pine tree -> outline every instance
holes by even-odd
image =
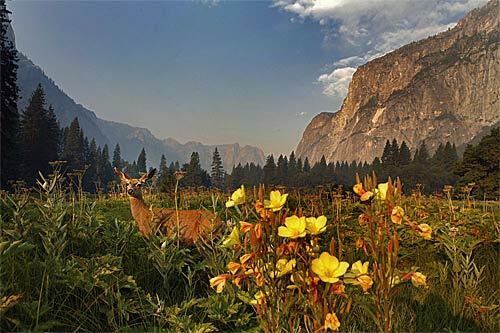
[[[224,175],[225,173],[223,167],[221,158],[219,153],[217,147],[216,147],[213,154],[211,168],[211,177],[212,185],[217,188],[220,189],[224,189]]]
[[[140,176],[139,173],[137,163],[134,159],[133,163],[128,166],[126,170],[129,175],[130,176],[134,178],[138,178]]]
[[[173,163],[175,162],[171,162],[168,168],[170,170],[168,171],[173,173],[179,169],[176,168],[176,164]]]
[[[288,166],[289,172],[294,171],[296,171],[297,165],[297,163],[294,151],[293,150],[289,156],[288,162]]]
[[[292,151],[289,157],[288,162],[288,168],[286,185],[291,186],[297,186],[297,176],[298,178],[297,162],[294,151]]]
[[[391,146],[392,164],[392,165],[397,166],[399,165],[400,157],[400,153],[399,146],[397,141],[398,140],[394,138],[392,141]]]
[[[117,168],[120,169],[123,167],[122,164],[121,152],[120,145],[117,143],[113,152],[113,155],[112,166]]]
[[[355,181],[355,176],[357,172],[358,174],[358,168],[362,165],[360,162],[359,167],[357,163],[354,159],[348,167],[347,178],[346,186],[348,184],[353,184]]]
[[[340,166],[341,182],[341,184],[348,185],[349,185],[348,178],[349,180],[349,167],[347,161],[343,161]]]
[[[379,157],[375,157],[375,158],[372,163],[371,168],[374,173],[379,177],[381,176],[382,169],[382,165]]]
[[[162,154],[160,161],[158,177],[157,182],[158,189],[159,191],[164,193],[170,191],[173,187],[175,183],[175,179],[173,173],[174,172],[173,168],[174,164],[172,162],[170,167],[171,168],[167,167],[166,160],[166,158],[164,154]]]
[[[255,163],[250,163],[248,170],[249,174],[247,178],[248,180],[248,185],[251,186],[257,186],[262,183],[263,173],[262,168],[258,165],[253,164]]]
[[[111,163],[110,162],[109,152],[109,148],[107,144],[105,144],[100,155],[100,160],[99,158],[100,166],[100,179],[102,183],[104,189],[106,190],[108,186],[108,183],[113,180],[114,176],[114,174]]]
[[[83,184],[85,191],[95,192],[96,188],[95,187],[95,183],[98,179],[98,161],[99,157],[98,152],[98,148],[95,139],[93,138],[88,146],[86,155],[85,159],[85,163],[88,167],[84,175]],[[84,145],[85,147],[85,141],[89,142],[86,137],[84,141]]]
[[[409,148],[405,141],[403,141],[399,150],[399,165],[406,165],[410,164],[411,160],[411,153]]]
[[[21,142],[20,143],[20,152],[24,177],[28,184],[33,184],[38,175],[38,171],[48,175],[51,169],[49,163],[58,159],[60,130],[52,110],[45,109],[45,96],[41,85],[38,85],[31,97],[28,105],[21,118],[20,135]]]
[[[167,166],[166,159],[165,155],[163,153],[160,160],[158,176],[158,182],[160,183],[164,177],[168,174],[169,170]]]
[[[194,187],[203,186],[209,186],[210,184],[209,177],[206,171],[202,170],[200,163],[200,160],[198,152],[193,152],[191,155],[190,162],[183,166],[183,170],[187,172],[186,176],[182,179],[181,184],[184,186],[190,186]]]
[[[441,166],[443,162],[444,158],[444,146],[441,142],[436,150],[432,158],[432,160],[433,164],[437,166]]]
[[[88,137],[85,137],[83,143],[83,148],[85,164],[87,165],[90,164],[91,155],[90,146],[89,140]],[[61,153],[62,155],[62,152]]]
[[[276,181],[282,185],[286,185],[287,184],[288,176],[288,161],[287,157],[280,154],[279,158],[278,159],[276,173]]]
[[[319,185],[325,183],[328,177],[327,172],[327,164],[325,156],[323,155],[318,163],[317,162],[311,170],[312,176],[312,177],[311,181],[312,185]]]
[[[444,147],[443,152],[443,161],[444,167],[446,170],[450,170],[454,168],[458,160],[458,155],[456,147],[453,143],[453,145],[449,142],[447,142]]]
[[[19,132],[19,115],[17,107],[17,102],[19,98],[19,89],[17,85],[17,76],[18,62],[17,52],[12,42],[8,38],[7,33],[10,11],[7,10],[5,0],[1,0],[0,5],[0,111],[0,130],[1,134],[0,143],[1,147],[0,158],[0,177],[1,179],[0,184],[1,188],[7,188],[8,181],[16,179],[19,175],[16,166],[19,161],[18,130]]]
[[[45,136],[44,142],[45,142],[44,148],[44,153],[48,161],[56,161],[61,152],[62,142],[62,133],[53,108],[51,104],[45,114],[44,125],[45,127],[41,129],[45,132],[44,136]]]
[[[296,169],[299,174],[303,171],[303,166],[302,159],[300,158],[297,159],[297,164]]]
[[[274,161],[274,157],[272,154],[267,157],[266,162],[263,168],[263,182],[268,185],[271,184],[275,184],[277,179],[276,174],[276,165]]]
[[[310,172],[311,169],[308,157],[306,157],[304,161],[303,170],[304,173],[306,173]]]
[[[146,153],[144,148],[142,148],[137,160],[137,168],[139,173],[142,174],[146,173],[147,171],[147,163]]]
[[[417,152],[415,153],[414,160],[415,163],[423,164],[425,165],[429,163],[430,156],[426,145],[425,142],[422,142],[422,143],[419,147]]]
[[[82,131],[79,124],[78,118],[75,118],[71,123],[69,127],[65,132],[64,142],[63,146],[62,159],[67,161],[68,170],[72,171],[75,170],[81,170],[85,167],[84,144],[84,139]]]
[[[238,188],[242,185],[246,185],[248,186],[250,184],[245,184],[244,181],[245,176],[243,167],[242,167],[240,162],[237,166],[233,166],[232,172],[231,175],[231,183],[232,189]]]
[[[383,153],[381,157],[381,162],[383,166],[384,167],[391,166],[393,163],[393,159],[392,148],[391,144],[389,140],[387,140],[384,148]]]
[[[457,163],[456,172],[459,177],[459,185],[467,185],[473,183],[479,188],[479,193],[489,198],[497,199],[500,192],[500,187],[499,183],[500,175],[500,128],[498,127],[491,130],[490,134],[484,136],[477,145],[468,145],[464,152],[462,159]]]

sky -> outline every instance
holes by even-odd
[[[238,143],[259,146],[267,153],[288,153],[296,147],[306,126],[315,115],[323,111],[336,112],[346,95],[349,83],[356,67],[407,43],[435,34],[452,26],[471,9],[484,4],[485,0],[277,0],[273,1],[85,1],[9,1],[17,48],[37,64],[74,100],[92,110],[101,118],[148,128],[159,138],[171,137],[183,142],[194,140],[207,144]]]

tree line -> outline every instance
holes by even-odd
[[[448,142],[439,146],[435,153],[431,157],[424,142],[415,152],[413,157],[406,143],[402,142],[400,146],[395,139],[386,143],[385,148],[381,157],[377,157],[370,163],[353,161],[348,164],[347,160],[328,163],[324,155],[318,162],[311,166],[307,156],[304,160],[296,157],[293,151],[289,156],[280,155],[276,162],[273,154],[267,157],[265,165],[261,168],[251,164],[235,166],[229,178],[230,186],[235,187],[239,183],[245,183],[252,186],[261,183],[279,185],[290,187],[311,187],[328,184],[350,186],[355,182],[356,174],[365,175],[374,172],[382,179],[399,176],[407,186],[413,188],[419,183],[429,190],[436,190],[447,184],[455,184],[456,176],[453,172],[453,167],[458,159],[456,147]]]
[[[273,155],[269,155],[263,168],[255,164],[238,165],[234,167],[230,175],[226,176],[226,185],[231,188],[235,188],[242,184],[254,186],[260,183],[290,187],[306,188],[321,185],[342,185],[346,188],[350,188],[355,182],[356,174],[363,176],[374,172],[381,181],[390,177],[400,177],[406,189],[410,190],[419,187],[424,193],[441,192],[446,185],[468,186],[475,186],[480,194],[486,194],[491,197],[498,197],[500,193],[499,185],[500,173],[500,128],[494,128],[489,135],[485,136],[478,144],[467,146],[461,160],[455,145],[448,142],[439,145],[432,155],[424,142],[412,153],[404,140],[400,145],[395,138],[391,141],[387,140],[381,157],[377,157],[370,163],[340,161],[327,163],[325,156],[312,166],[307,157],[303,160],[296,157],[293,150],[289,156],[280,155],[276,162]]]

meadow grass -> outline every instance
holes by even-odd
[[[130,213],[128,201],[123,197],[105,198],[80,197],[65,190],[64,185],[56,184],[53,188],[39,189],[35,191],[1,195],[0,284],[0,331],[94,331],[241,332],[260,331],[259,321],[248,295],[230,284],[223,293],[217,293],[209,286],[209,279],[227,271],[226,264],[234,258],[234,250],[220,245],[237,221],[224,206],[227,197],[217,192],[180,192],[181,209],[205,207],[217,211],[228,227],[202,244],[179,247],[175,238],[158,235],[146,240],[139,233]],[[472,197],[464,200],[443,196],[423,196],[417,193],[403,197],[403,206],[408,216],[419,223],[427,223],[433,227],[433,239],[427,242],[416,236],[406,236],[400,242],[399,259],[404,267],[416,267],[427,276],[427,288],[405,287],[396,297],[393,331],[499,331],[499,245],[498,240],[500,208],[497,202],[475,202]],[[328,217],[328,229],[321,237],[326,250],[331,239],[342,240],[343,259],[351,263],[367,257],[355,245],[361,231],[358,221],[360,206],[350,194],[321,190],[308,192],[291,190],[286,209],[290,212],[317,216],[323,214]],[[349,316],[344,317],[340,331],[378,331],[374,321],[358,303],[354,302]],[[148,195],[146,201],[156,207],[174,207],[172,195]]]

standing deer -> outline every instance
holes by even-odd
[[[219,220],[216,215],[208,211],[194,210],[179,210],[164,208],[154,208],[147,205],[143,200],[141,188],[145,182],[154,176],[156,169],[153,169],[139,178],[132,178],[117,168],[114,168],[114,172],[118,175],[122,182],[129,198],[132,216],[137,224],[140,232],[146,238],[160,230],[163,234],[173,234],[179,231],[179,235],[182,240],[187,243],[194,243],[200,238],[209,234],[213,231]]]

